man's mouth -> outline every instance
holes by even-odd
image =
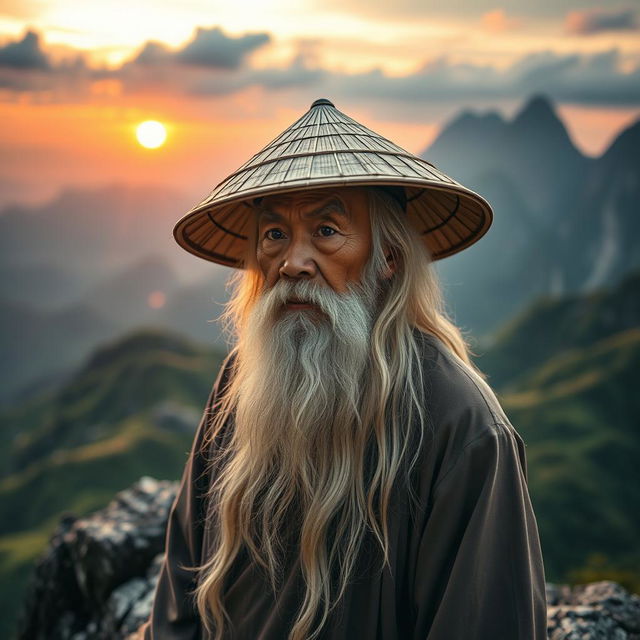
[[[288,298],[285,303],[285,306],[290,309],[296,309],[315,308],[315,304],[307,300],[293,297],[294,298]]]

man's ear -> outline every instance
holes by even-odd
[[[383,271],[382,275],[383,279],[389,279],[396,273],[397,265],[393,251],[389,248],[385,246],[384,254],[385,252],[386,265]]]

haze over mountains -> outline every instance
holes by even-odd
[[[218,325],[210,321],[217,317],[226,298],[225,282],[231,270],[192,257],[177,246],[170,233],[177,219],[199,200],[168,187],[164,190],[115,184],[92,190],[67,189],[46,205],[35,207],[10,206],[0,213],[0,303],[4,309],[0,347],[0,402],[49,386],[100,343],[136,326],[151,325],[184,331],[196,340],[223,345]],[[640,265],[639,219],[636,213],[640,185],[640,121],[624,130],[600,158],[586,158],[576,149],[548,99],[534,95],[511,121],[496,113],[480,115],[467,110],[451,121],[423,155],[443,170],[489,199],[495,211],[493,227],[476,245],[437,264],[455,321],[487,346],[494,331],[538,295],[587,290],[614,283],[629,270]]]
[[[6,401],[22,393],[30,394],[55,383],[83,359],[99,344],[137,326],[150,325],[178,328],[205,342],[219,342],[219,330],[210,320],[221,310],[213,301],[225,299],[225,269],[190,257],[176,245],[171,233],[175,220],[191,205],[179,192],[121,185],[111,185],[94,191],[68,189],[46,206],[28,208],[8,207],[0,217],[0,304],[3,308],[0,345],[0,375],[3,382],[0,401]]]

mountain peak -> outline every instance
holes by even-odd
[[[483,114],[469,109],[465,109],[447,123],[444,126],[434,141],[419,155],[437,163],[442,149],[460,147],[460,145],[482,148],[492,144],[504,134],[506,123],[502,115],[495,111],[489,111]],[[454,166],[459,163],[453,162]]]
[[[556,126],[560,125],[564,130],[564,126],[558,117],[553,105],[549,97],[543,94],[534,94],[524,105],[514,118],[512,125],[516,126],[524,124],[527,126],[534,124],[539,127],[543,123],[549,123]]]
[[[529,148],[533,145],[544,154],[563,154],[565,159],[571,157],[583,160],[583,155],[575,146],[563,122],[559,117],[551,100],[545,94],[533,94],[515,116],[510,124],[510,128],[514,139],[518,140],[522,148]]]
[[[443,131],[452,129],[456,130],[464,129],[468,127],[490,127],[492,128],[504,125],[505,122],[502,116],[496,111],[489,111],[483,114],[474,111],[469,109],[466,109],[461,112],[443,127]]]
[[[631,163],[635,158],[635,164],[637,167],[637,151],[640,145],[640,117],[619,133],[601,158],[609,163],[615,158],[623,158],[628,159]]]
[[[115,363],[134,358],[138,358],[154,351],[162,351],[189,357],[196,355],[198,350],[197,346],[188,338],[175,331],[146,326],[134,330],[99,347],[92,353],[79,370],[76,377],[80,380],[90,372],[111,366]]]

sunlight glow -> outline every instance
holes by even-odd
[[[136,136],[139,143],[144,147],[150,149],[154,149],[163,145],[167,137],[166,130],[163,124],[157,121],[149,120],[139,124],[136,129]]]
[[[152,309],[160,309],[165,306],[166,302],[166,294],[161,291],[157,290],[150,293],[147,298],[147,302],[148,306]]]

